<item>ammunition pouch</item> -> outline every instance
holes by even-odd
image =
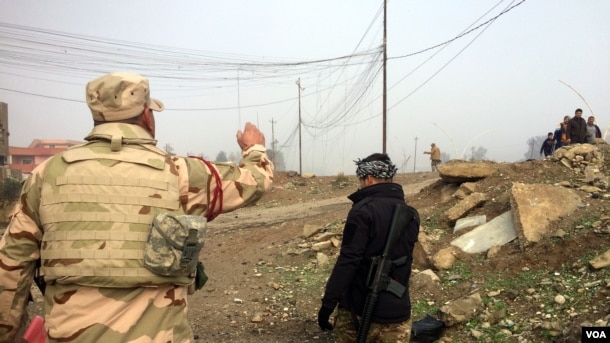
[[[196,271],[195,284],[195,290],[199,290],[200,289],[204,286],[208,279],[208,277],[206,273],[205,272],[204,266],[202,262],[198,262]]]
[[[145,247],[144,260],[144,267],[155,274],[166,276],[186,276],[195,277],[198,268],[199,258],[199,254],[204,244],[205,232],[207,223],[206,219],[200,216],[186,215],[175,215],[168,213],[160,213],[154,217]],[[201,273],[203,273],[203,265],[200,265]]]

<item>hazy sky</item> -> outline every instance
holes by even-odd
[[[219,151],[238,152],[235,133],[247,120],[259,125],[266,136],[269,149],[274,138],[290,170],[311,171],[319,175],[354,174],[353,160],[382,150],[382,74],[383,0],[367,0],[85,1],[0,0],[0,100],[9,104],[10,146],[27,146],[35,138],[81,140],[91,130],[92,120],[84,99],[86,82],[105,73],[120,70],[140,73],[150,78],[152,95],[165,103],[166,111],[156,114],[158,146],[172,145],[176,154],[201,153],[214,160]],[[489,159],[501,162],[521,161],[528,150],[527,139],[553,131],[564,115],[573,115],[575,108],[583,108],[585,118],[593,112],[603,133],[610,120],[610,0],[416,0],[388,0],[387,5],[387,152],[404,171],[429,170],[429,156],[422,153],[434,142],[452,158],[469,157],[472,148],[485,147]],[[302,124],[299,136],[299,78],[301,86],[300,108]]]

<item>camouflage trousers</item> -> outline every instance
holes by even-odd
[[[438,165],[442,162],[439,160],[431,160],[431,170],[434,171],[438,171]]]
[[[410,340],[411,329],[412,323],[410,319],[401,323],[389,324],[371,323],[370,329],[367,336],[366,341],[373,343],[408,343]],[[350,311],[341,308],[337,310],[337,314],[335,318],[333,333],[337,343],[349,343],[356,342],[357,334],[352,319],[352,315]]]

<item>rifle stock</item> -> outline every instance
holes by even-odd
[[[382,255],[373,258],[369,271],[367,283],[370,290],[367,296],[361,322],[358,329],[357,338],[357,343],[365,343],[370,327],[380,291],[387,291],[398,297],[402,297],[407,288],[389,277],[393,262],[391,259],[390,254],[393,250],[396,243],[403,232],[409,225],[413,215],[410,209],[405,206],[400,204],[396,204],[393,213],[391,224],[385,246]]]

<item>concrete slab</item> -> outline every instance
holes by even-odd
[[[517,236],[514,224],[512,211],[508,211],[496,217],[487,223],[476,228],[452,241],[451,245],[455,246],[467,253],[477,253],[484,252],[494,246],[501,246],[517,238]]]
[[[486,223],[486,215],[477,215],[475,216],[467,217],[458,219],[455,224],[453,232],[455,233],[459,231],[467,228],[479,226]]]

